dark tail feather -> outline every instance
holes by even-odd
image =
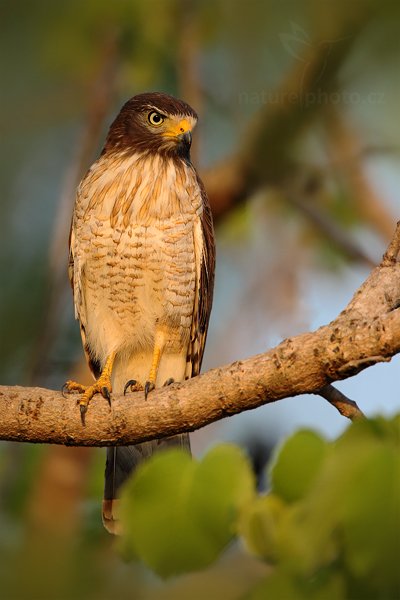
[[[107,456],[105,472],[105,483],[102,518],[105,528],[111,533],[117,535],[121,533],[119,520],[117,516],[118,512],[118,499],[120,495],[120,488],[126,480],[140,463],[147,459],[155,452],[171,447],[180,447],[190,452],[190,443],[189,434],[185,433],[179,435],[152,441],[146,442],[132,446],[124,446],[107,448]]]

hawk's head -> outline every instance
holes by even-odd
[[[191,142],[191,132],[197,121],[197,114],[189,105],[184,102],[166,94],[155,92],[136,95],[125,104],[111,126],[107,138],[103,152],[108,152],[125,150],[134,152],[157,153],[173,156],[179,156],[188,160]]]

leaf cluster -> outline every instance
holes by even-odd
[[[163,577],[199,570],[215,562],[230,542],[236,540],[270,567],[266,578],[254,582],[246,597],[253,600],[269,597],[294,599],[395,598],[400,588],[398,561],[400,546],[400,416],[390,419],[379,418],[356,421],[337,441],[328,441],[312,431],[303,430],[290,437],[277,453],[268,470],[271,486],[267,494],[257,493],[250,463],[238,447],[226,444],[214,447],[199,463],[182,451],[174,450],[160,453],[144,464],[126,486],[122,500],[121,515],[125,532],[121,542],[124,556],[141,560]]]

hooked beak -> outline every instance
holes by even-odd
[[[181,134],[177,136],[178,141],[179,139],[179,144],[183,146],[184,148],[189,149],[190,149],[192,141],[192,136],[191,131],[185,131],[187,132]]]
[[[179,155],[185,157],[189,157],[190,150],[192,139],[192,133],[193,123],[188,119],[184,118],[179,120],[173,121],[168,128],[162,135],[172,141]]]

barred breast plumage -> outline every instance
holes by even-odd
[[[161,385],[164,374],[179,380],[185,376],[186,357],[180,360],[180,372],[166,364],[169,354],[181,354],[189,340],[195,296],[196,281],[199,277],[202,248],[201,223],[202,204],[201,191],[194,171],[165,158],[135,155],[125,158],[118,156],[103,156],[93,166],[80,186],[74,219],[74,266],[75,298],[81,298],[80,316],[85,328],[86,341],[91,349],[93,358],[103,364],[112,351],[120,353],[120,359],[115,365],[113,390],[120,392],[129,377],[136,379],[144,385],[147,375],[132,355],[140,355],[138,362],[149,364],[144,355],[153,353],[156,324],[165,330],[167,337],[164,354],[161,358],[157,384]],[[129,376],[122,373],[118,365],[122,358]],[[127,355],[132,356],[131,364],[126,364]],[[154,185],[154,173],[157,173],[157,186]],[[176,361],[176,357],[170,356],[168,362]]]

